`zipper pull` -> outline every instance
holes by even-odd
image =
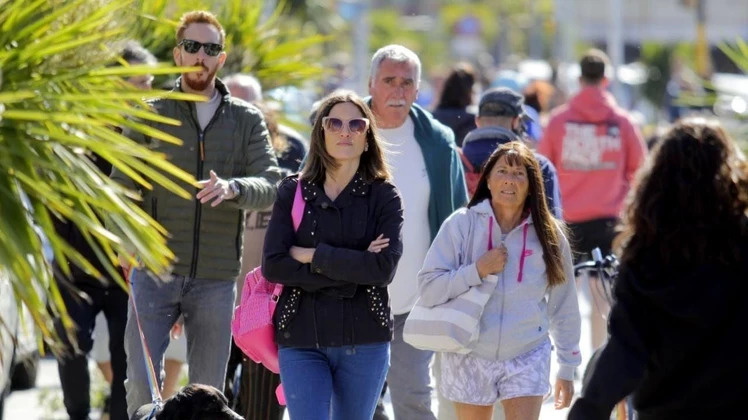
[[[205,157],[204,138],[204,133],[201,132],[199,136],[199,142],[200,156],[201,162],[204,162],[205,161]]]

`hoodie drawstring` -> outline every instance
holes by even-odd
[[[489,251],[493,249],[492,237],[493,235],[493,224],[494,224],[493,220],[493,216],[490,216],[489,221],[489,228],[488,241],[488,245],[487,247]]]
[[[529,223],[525,223],[523,230],[523,244],[521,253],[519,271],[517,281],[521,283],[523,276],[523,271],[526,253],[526,246],[527,234],[529,226]]]

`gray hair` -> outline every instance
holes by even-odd
[[[421,74],[421,63],[419,57],[411,50],[401,45],[395,44],[392,44],[385,46],[376,51],[372,58],[370,70],[370,83],[372,83],[375,79],[382,62],[387,59],[400,63],[408,63],[415,66],[416,70],[416,77],[415,84],[417,88],[420,84]]]
[[[253,75],[242,73],[236,73],[226,77],[222,80],[226,86],[233,85],[231,84],[238,86],[247,90],[250,96],[247,100],[248,102],[259,101],[263,99],[262,88],[258,80]]]

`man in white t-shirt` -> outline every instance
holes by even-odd
[[[392,152],[389,156],[394,182],[400,191],[404,204],[403,254],[393,281],[389,288],[392,311],[394,315],[394,336],[391,348],[391,362],[387,377],[396,420],[435,419],[431,406],[431,391],[429,367],[434,352],[418,350],[403,341],[403,326],[409,312],[418,298],[417,276],[429,247],[441,224],[452,212],[466,203],[468,198],[461,161],[457,152],[452,131],[440,123],[429,113],[413,103],[417,96],[421,70],[420,60],[415,53],[400,45],[389,45],[377,50],[372,59],[369,84],[370,102],[380,134],[386,139]]]

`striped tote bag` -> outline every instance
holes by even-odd
[[[466,292],[439,305],[430,307],[421,304],[420,298],[416,303],[406,319],[403,336],[405,342],[419,349],[425,350],[466,354],[471,351],[471,346],[477,341],[480,330],[480,321],[484,308],[495,289],[498,281],[498,275],[488,275],[479,285],[470,287]],[[493,218],[489,219],[488,250],[493,249],[492,242]]]

